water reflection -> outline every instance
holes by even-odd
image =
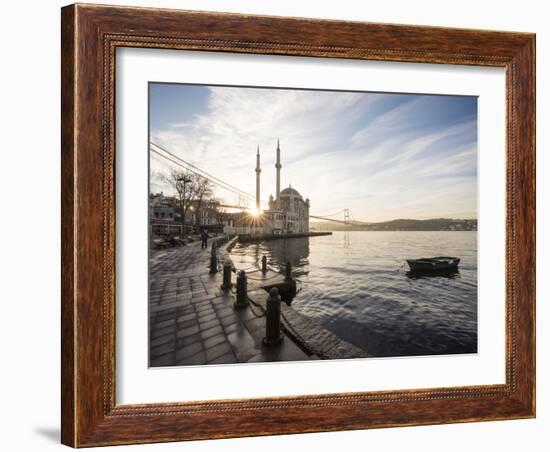
[[[451,279],[460,278],[460,274],[459,269],[456,268],[448,270],[433,270],[428,272],[414,271],[408,271],[404,274],[410,279],[414,279],[414,280],[418,279],[429,278],[446,278]]]
[[[344,247],[345,248],[349,248],[350,246],[350,233],[349,231],[345,231],[343,235]]]
[[[235,264],[238,269],[244,266],[255,266],[260,269],[261,264],[261,260],[264,255],[267,257],[267,265],[276,271],[284,272],[286,263],[289,261],[293,269],[292,273],[294,277],[298,278],[309,275],[309,263],[308,259],[310,252],[310,245],[309,238],[296,238],[285,240],[274,240],[257,243],[237,244],[233,249],[231,253]]]

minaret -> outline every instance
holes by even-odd
[[[260,155],[259,146],[258,144],[256,159],[256,170],[255,168],[256,176],[256,209],[259,210],[260,208],[260,175],[261,171],[260,166]]]
[[[279,209],[280,203],[280,171],[281,167],[280,158],[280,153],[279,138],[277,143],[276,158],[276,162],[275,166],[276,170],[276,200],[277,206]]]

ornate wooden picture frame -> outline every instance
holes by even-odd
[[[62,443],[75,447],[156,442],[462,422],[526,418],[535,417],[535,38],[534,34],[320,20],[86,5],[74,5],[62,8],[62,404]],[[226,52],[501,67],[506,71],[506,383],[499,385],[331,394],[308,396],[131,405],[118,405],[115,401],[115,82],[116,49],[122,47]]]

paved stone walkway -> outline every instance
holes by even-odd
[[[310,360],[318,358],[303,351],[287,337],[280,346],[268,348],[262,345],[262,340],[265,333],[265,318],[257,317],[259,313],[250,308],[239,310],[233,310],[234,297],[232,293],[221,291],[221,273],[209,275],[210,248],[201,251],[200,243],[192,243],[186,246],[164,250],[153,250],[150,261],[151,275],[149,301],[150,339],[149,362],[151,367],[186,365],[223,364],[249,362]]]

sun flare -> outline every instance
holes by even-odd
[[[252,217],[257,218],[261,215],[261,210],[256,208],[251,208],[249,212]]]

